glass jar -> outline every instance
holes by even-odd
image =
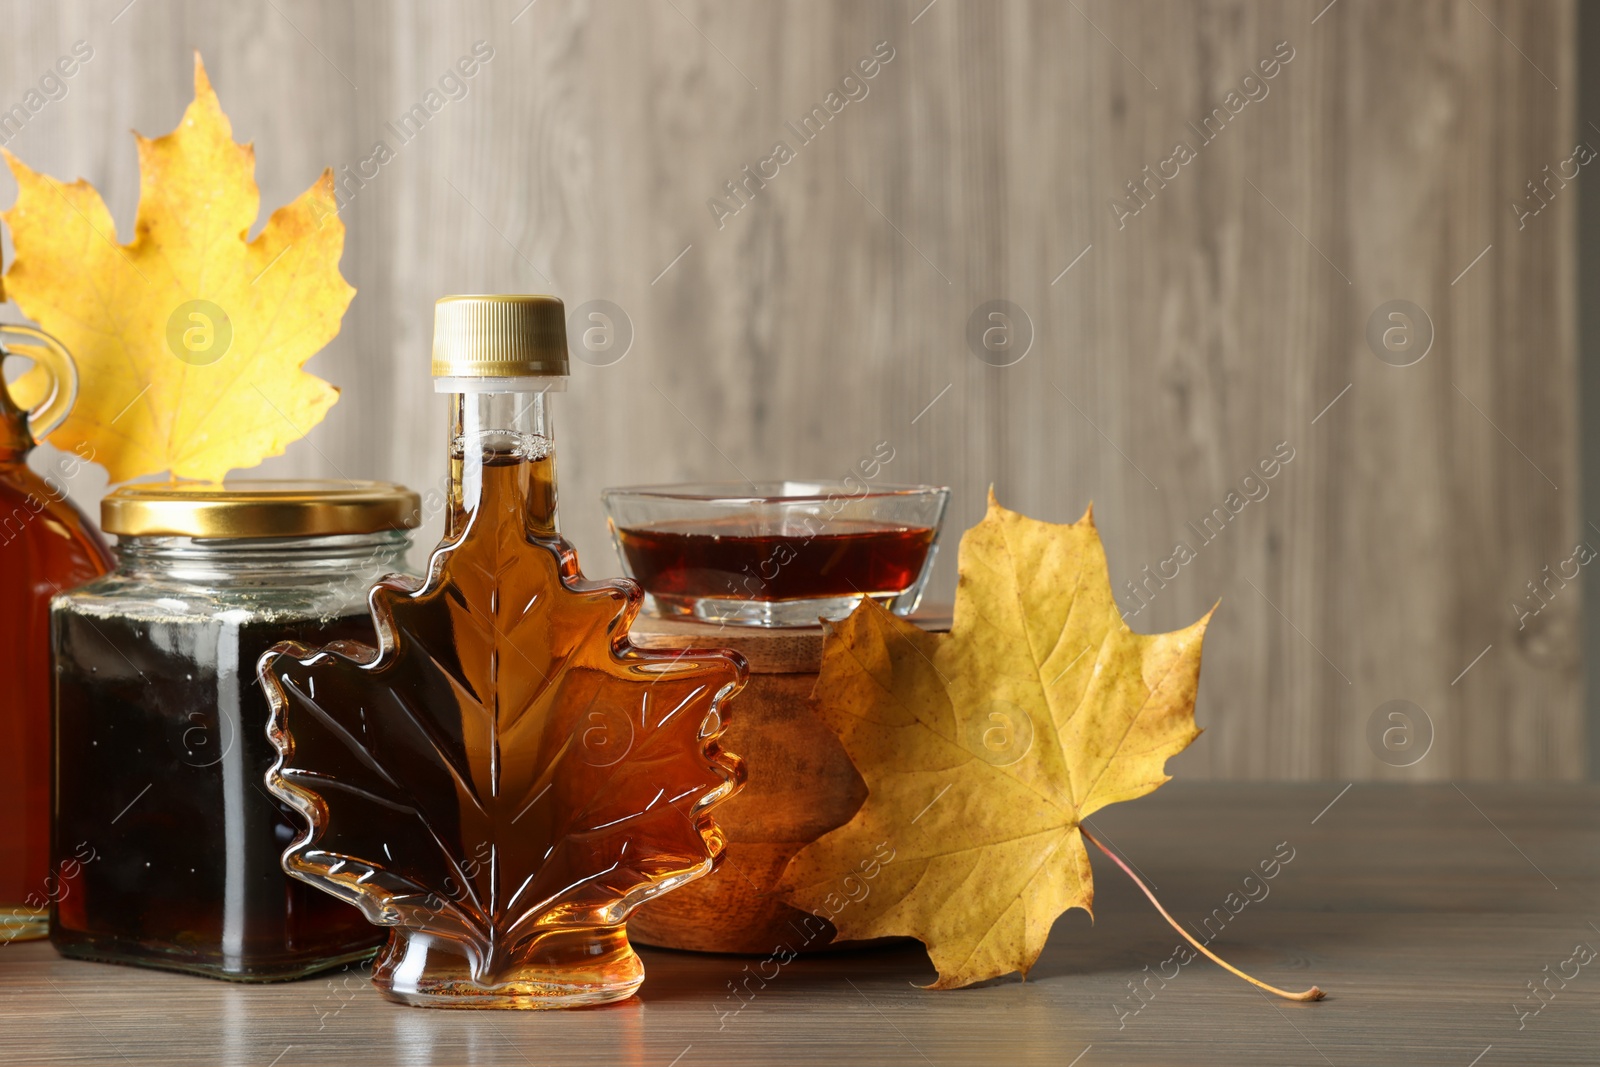
[[[120,488],[102,503],[102,526],[119,537],[117,570],[53,601],[51,610],[56,679],[52,862],[57,879],[51,913],[51,939],[64,956],[164,967],[242,981],[292,978],[367,956],[383,939],[358,910],[285,875],[280,859],[303,825],[298,815],[267,791],[264,780],[277,755],[267,738],[268,704],[255,681],[256,659],[279,641],[376,643],[365,592],[379,576],[401,569],[421,512],[416,493],[385,483],[237,481],[220,486],[139,485]]]

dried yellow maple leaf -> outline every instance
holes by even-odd
[[[868,601],[828,630],[813,702],[839,736],[870,790],[854,819],[796,854],[781,886],[791,904],[829,917],[846,941],[907,934],[924,942],[939,975],[932,988],[952,988],[1032,968],[1056,919],[1070,907],[1093,908],[1092,874],[1080,822],[1105,805],[1147,794],[1168,780],[1163,764],[1199,735],[1193,716],[1207,616],[1174,634],[1142,635],[1127,628],[1114,602],[1104,552],[1090,512],[1070,526],[1038,522],[1000,507],[991,494],[987,517],[962,537],[953,627],[947,636],[928,633]]]
[[[20,187],[16,203],[2,216],[13,233],[14,260],[4,279],[6,296],[75,355],[83,384],[78,403],[51,441],[101,461],[114,483],[157,472],[212,481],[278,453],[320,421],[337,398],[339,390],[299,368],[335,336],[354,292],[338,271],[345,230],[336,213],[331,170],[290,205],[276,210],[253,242],[246,239],[260,212],[252,145],[238,145],[197,53],[194,98],[177,129],[153,140],[138,136],[141,192],[133,243],[118,246],[114,221],[97,191],[83,179],[68,185],[32,170],[6,151],[5,158]],[[26,404],[45,383],[32,371],[18,383],[18,401]]]

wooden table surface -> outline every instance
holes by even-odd
[[[1262,979],[1291,989],[1318,983],[1329,997],[1314,1004],[1278,1002],[1199,959],[1136,999],[1129,985],[1163,969],[1178,940],[1118,871],[1097,855],[1098,916],[1064,916],[1031,978],[941,994],[917,989],[932,973],[919,947],[899,947],[799,959],[741,1007],[728,988],[756,960],[641,950],[649,973],[640,995],[621,1005],[575,1012],[454,1012],[403,1007],[381,1000],[357,971],[270,986],[245,986],[153,971],[58,959],[46,942],[0,947],[0,1064],[233,1064],[284,1067],[313,1063],[570,1065],[965,1064],[1094,1067],[1117,1064],[1440,1065],[1455,1067],[1600,1063],[1600,958],[1580,966],[1575,946],[1600,947],[1600,786],[1172,785],[1151,797],[1102,812],[1090,822],[1148,876],[1177,918],[1197,925],[1220,908],[1213,948]],[[1244,878],[1263,860],[1292,853],[1290,861],[1246,903]],[[1527,983],[1547,980],[1543,1000],[1532,999]]]

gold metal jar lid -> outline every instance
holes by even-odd
[[[436,377],[492,378],[497,377],[563,376],[569,374],[564,305],[558,297],[543,295],[458,295],[443,297],[436,302],[431,374]]]
[[[122,536],[183,536],[201,538],[287,537],[374,533],[390,529],[410,529],[420,525],[420,495],[394,482],[325,480],[283,481],[241,479],[225,481],[222,485],[146,483],[126,485],[105,496],[101,505],[101,526],[106,532]]]

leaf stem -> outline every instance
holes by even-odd
[[[1160,914],[1181,936],[1202,953],[1224,969],[1260,988],[1288,1000],[1305,1002],[1323,999],[1325,995],[1316,985],[1305,991],[1296,993],[1283,990],[1263,982],[1230,965],[1194,938],[1175,921],[1145,884],[1123,860],[1109,849],[1087,830],[1080,825],[1079,832],[1097,847],[1123,871],[1145,895]]]

